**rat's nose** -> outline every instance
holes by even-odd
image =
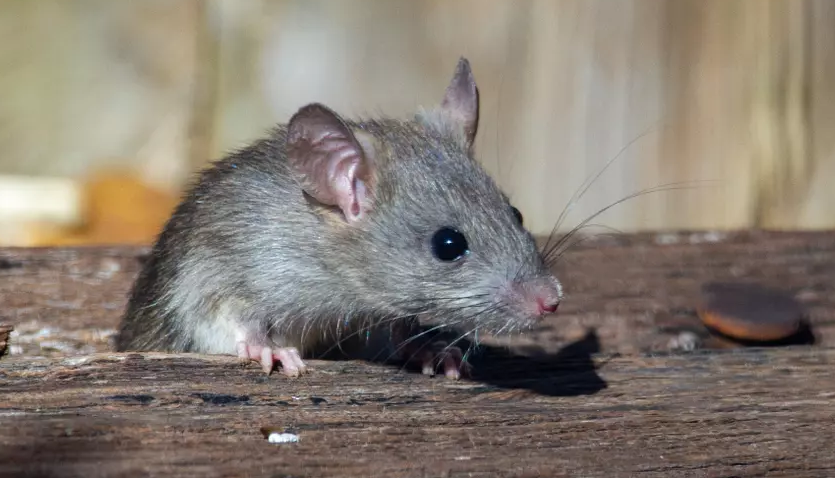
[[[545,316],[556,312],[561,301],[562,295],[560,284],[552,279],[547,277],[540,277],[513,284],[509,291],[511,295],[509,298],[519,306],[522,311],[529,315],[531,319],[535,318],[539,319]]]
[[[539,311],[539,315],[543,315],[555,313],[557,311],[559,304],[559,300],[548,298],[539,297],[537,300]]]

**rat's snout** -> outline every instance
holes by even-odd
[[[513,292],[520,307],[531,316],[539,318],[556,312],[562,298],[562,291],[559,283],[553,280],[547,279],[538,279],[515,284],[514,283]]]
[[[537,302],[539,307],[540,315],[544,315],[554,313],[557,311],[559,304],[559,299],[553,299],[538,297]]]

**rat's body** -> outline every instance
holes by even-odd
[[[467,61],[462,59],[440,108],[411,120],[384,119],[349,122],[321,105],[307,105],[266,139],[235,153],[203,172],[165,227],[135,285],[117,340],[117,350],[155,350],[231,354],[259,360],[268,372],[276,359],[290,376],[305,371],[301,355],[341,345],[341,341],[371,327],[374,341],[384,337],[388,353],[419,359],[427,372],[442,364],[447,375],[458,376],[461,352],[451,347],[438,357],[435,349],[407,341],[420,315],[433,323],[492,331],[524,328],[555,309],[561,297],[560,285],[546,268],[531,237],[501,191],[471,156],[478,115],[478,95]]]

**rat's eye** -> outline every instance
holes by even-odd
[[[513,213],[520,225],[523,224],[523,217],[520,211],[515,207],[511,206],[512,207],[512,211]]]
[[[469,253],[469,247],[465,236],[457,230],[449,227],[444,227],[435,232],[431,240],[431,244],[434,255],[443,262],[452,262],[457,260]]]

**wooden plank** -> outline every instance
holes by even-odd
[[[488,341],[475,357],[475,377],[456,383],[356,361],[314,361],[312,374],[297,380],[263,375],[255,364],[243,368],[234,357],[150,354],[112,354],[108,342],[147,249],[130,247],[39,249],[0,249],[0,322],[14,325],[8,354],[0,362],[0,476],[595,476],[834,476],[835,402],[835,334],[835,232],[684,232],[595,238],[563,254],[556,267],[569,292],[559,314],[541,330],[513,342]],[[817,345],[766,349],[704,350],[686,354],[663,353],[680,330],[700,331],[695,311],[703,283],[728,280],[753,281],[787,291],[804,305]],[[299,443],[270,444],[261,433],[261,427],[289,428],[299,436]]]
[[[654,477],[759,476],[834,477],[835,403],[835,349],[788,348],[648,357],[550,357],[534,361],[520,357],[481,362],[477,380],[456,382],[352,362],[313,362],[314,372],[300,380],[263,375],[255,364],[243,369],[233,357],[219,357],[102,354],[72,359],[36,359],[19,357],[0,362],[0,416],[0,476],[364,476],[516,476]],[[270,444],[261,433],[261,427],[289,428],[300,437],[298,443]]]
[[[595,330],[601,352],[630,353],[667,350],[670,343],[684,330],[704,334],[696,314],[702,286],[711,281],[752,281],[789,292],[804,305],[817,344],[835,346],[835,232],[685,232],[657,234],[635,234],[596,238],[567,251],[555,267],[565,285],[567,296],[558,315],[550,319],[539,331],[516,340],[511,345],[549,354]],[[131,285],[147,249],[140,247],[93,247],[87,248],[29,249],[0,249],[0,322],[16,325],[12,354],[45,356],[111,351],[109,339],[116,327]]]

